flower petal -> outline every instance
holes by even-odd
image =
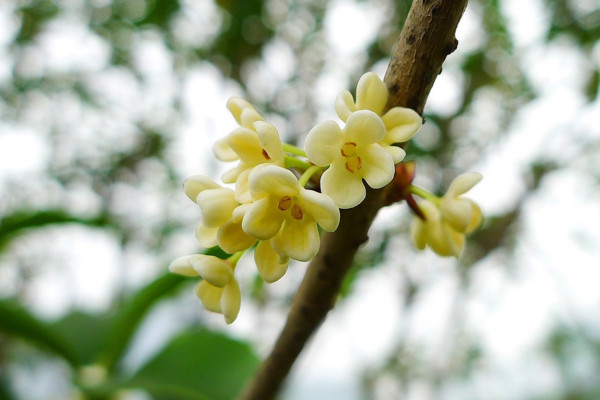
[[[240,158],[239,157],[227,142],[227,138],[223,138],[216,141],[212,148],[214,155],[215,153],[216,158],[222,161],[234,161]]]
[[[341,156],[340,151],[342,144],[342,131],[338,124],[333,121],[325,121],[318,124],[310,130],[305,141],[305,149],[308,159],[315,164],[322,167],[327,166],[333,162],[337,158]]]
[[[466,199],[470,202],[471,202],[472,208],[472,213],[471,220],[465,230],[465,233],[468,234],[472,232],[480,226],[483,220],[483,217],[482,212],[480,208],[476,203],[471,200]]]
[[[197,277],[199,274],[192,266],[188,261],[191,256],[183,256],[179,257],[170,263],[169,268],[170,272],[189,277]]]
[[[366,191],[361,178],[348,172],[345,168],[343,162],[335,163],[328,169],[324,172],[321,178],[321,188],[323,193],[332,198],[338,207],[344,209],[353,207],[362,202],[366,195]]]
[[[249,174],[250,191],[253,199],[259,199],[266,193],[278,197],[288,195],[290,196],[297,195],[300,188],[298,180],[292,172],[284,168],[274,165],[267,165],[263,167],[255,169]]]
[[[202,254],[196,254],[198,255],[191,256],[188,261],[203,279],[216,287],[224,287],[233,277],[233,271],[231,265],[226,261],[216,257]]]
[[[320,244],[320,240],[317,225],[314,220],[306,218],[300,221],[289,218],[284,221],[280,233],[280,242],[282,250],[286,255],[293,259],[300,261],[310,261],[318,252]]]
[[[212,247],[217,246],[217,233],[219,228],[218,224],[217,226],[208,227],[201,222],[196,225],[195,231],[195,235],[198,242],[201,246],[208,248]]]
[[[303,211],[307,213],[325,230],[331,232],[336,230],[339,224],[340,216],[339,210],[334,201],[327,195],[315,191],[302,189],[299,198],[300,199],[299,204]]]
[[[231,183],[236,182],[237,179],[242,172],[247,169],[246,165],[243,163],[241,161],[238,165],[231,169],[224,172],[222,176],[221,175],[221,180],[225,183]]]
[[[254,124],[261,147],[264,149],[272,161],[282,164],[284,159],[284,154],[280,137],[278,131],[272,124],[262,121],[258,121]],[[268,160],[262,161],[267,163]]]
[[[379,142],[379,143],[385,150],[389,152],[392,157],[394,164],[396,164],[402,161],[406,155],[406,154],[405,150],[400,147],[393,145],[386,145],[382,143],[384,142]]]
[[[235,321],[239,313],[241,302],[241,294],[239,286],[236,280],[232,279],[223,289],[220,302],[220,306],[226,322],[228,325]]]
[[[418,217],[413,217],[410,229],[410,235],[414,244],[417,248],[421,250],[425,249],[427,243],[426,236],[426,231],[424,222]]]
[[[249,102],[242,98],[238,97],[231,97],[228,101],[226,105],[238,124],[242,126],[242,120],[241,116],[244,109],[250,108],[253,109],[253,106]]]
[[[240,203],[251,203],[252,199],[250,192],[249,179],[249,175],[253,168],[244,168],[239,174],[236,179],[235,192],[235,196],[236,200]]]
[[[184,192],[192,201],[196,202],[196,199],[199,193],[208,189],[216,189],[221,187],[211,179],[205,176],[201,175],[195,175],[188,178],[184,181]]]
[[[226,252],[230,254],[248,249],[256,243],[257,239],[247,234],[243,231],[241,221],[235,222],[229,220],[220,227],[217,233],[217,241],[220,247]]]
[[[345,139],[343,140],[356,143],[358,146],[362,146],[378,142],[383,139],[386,133],[385,126],[379,116],[373,112],[368,110],[360,110],[351,114],[347,121],[346,125],[343,131],[345,135]]]
[[[384,141],[389,144],[406,142],[412,138],[422,126],[422,119],[420,115],[410,108],[395,107],[386,112],[382,118],[387,131]]]
[[[221,297],[223,292],[223,288],[216,287],[205,281],[201,281],[195,286],[194,290],[196,295],[201,301],[203,305],[207,310],[218,313],[221,313]]]
[[[267,241],[260,241],[254,251],[254,258],[259,273],[265,282],[270,283],[277,281],[284,275],[287,270],[289,262],[289,258],[285,256],[283,264],[281,261],[280,257],[271,244],[271,240]]]
[[[222,225],[226,221],[231,218],[233,211],[239,204],[235,199],[235,194],[231,189],[225,188],[221,188],[217,189],[210,189],[199,193],[196,200],[201,210],[203,224],[210,227]]]
[[[444,221],[448,223],[454,230],[464,233],[471,221],[473,213],[473,207],[472,202],[466,199],[458,198],[447,198],[442,198],[440,207]]]
[[[453,180],[448,189],[445,197],[456,197],[467,192],[469,190],[483,178],[482,174],[475,172],[468,172],[470,173],[465,173],[458,176]]]
[[[280,229],[284,218],[284,214],[278,210],[277,205],[278,207],[277,201],[270,195],[252,203],[245,213],[242,223],[243,230],[248,234],[260,240],[267,240],[274,236]]]
[[[255,165],[269,160],[263,155],[263,150],[261,146],[256,132],[250,130],[245,128],[237,128],[227,136],[227,142],[242,161],[251,165]]]
[[[249,107],[251,108],[246,108],[242,110],[241,117],[241,126],[250,130],[254,129],[254,123],[258,121],[264,121],[264,118],[253,107]]]
[[[357,85],[356,96],[356,106],[358,110],[370,110],[377,114],[381,114],[388,100],[388,89],[384,82],[373,72],[366,72],[360,79]]]
[[[378,144],[374,144],[362,149],[360,155],[362,159],[362,176],[371,188],[380,188],[388,184],[393,178],[395,171],[394,161],[390,153]]]
[[[341,120],[346,122],[351,113],[357,110],[352,94],[347,90],[345,90],[339,94],[336,98],[334,107],[338,116]]]

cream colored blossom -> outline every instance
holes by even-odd
[[[411,236],[417,248],[422,249],[428,246],[437,253],[443,256],[452,256],[459,257],[464,248],[466,235],[474,231],[482,223],[482,214],[478,205],[470,199],[460,197],[482,179],[481,173],[467,173],[459,176],[452,182],[447,192],[439,201],[439,206],[428,200],[419,201],[419,207],[425,216],[426,220],[415,217],[411,227]]]
[[[198,204],[202,213],[202,218],[196,227],[196,237],[200,245],[208,248],[218,245],[225,251],[230,254],[251,248],[257,240],[245,233],[242,229],[242,218],[249,204],[241,204],[236,200],[234,191],[220,186],[209,178],[201,175],[196,175],[187,179],[184,184],[184,190],[187,196]]]
[[[355,112],[359,110],[370,110],[381,117],[386,129],[386,134],[378,143],[393,155],[394,163],[401,162],[405,155],[405,151],[397,146],[392,146],[392,144],[405,142],[411,139],[415,135],[422,125],[422,120],[419,114],[410,108],[398,107],[394,107],[384,113],[389,96],[387,87],[383,81],[374,72],[368,72],[361,77],[357,85],[356,96],[356,102],[351,93],[347,90],[342,92],[336,97],[335,108],[338,115],[343,121],[347,121],[350,116]]]
[[[228,261],[212,256],[199,254],[187,256],[179,257],[170,264],[169,269],[171,272],[190,277],[200,276],[203,280],[197,284],[195,288],[195,292],[197,296],[201,301],[206,309],[210,311],[223,314],[225,319],[226,323],[230,324],[236,319],[239,312],[241,301],[241,295],[239,286],[234,276],[234,270]]]
[[[278,131],[272,124],[265,122],[261,115],[245,100],[238,98],[231,98],[227,105],[236,120],[241,125],[226,137],[216,143],[213,149],[217,157],[224,161],[230,161],[239,160],[238,165],[224,173],[222,179],[224,183],[236,183],[235,189],[236,199],[240,202],[245,203],[250,201],[248,178],[250,171],[259,164],[272,164],[280,166],[284,166],[284,155]]]
[[[339,210],[329,197],[321,193],[304,189],[291,171],[274,165],[269,165],[252,170],[249,178],[250,192],[254,201],[247,209],[243,218],[242,225],[243,229],[247,234],[264,241],[272,239],[271,245],[278,250],[278,254],[302,261],[307,261],[311,259],[317,254],[319,247],[319,236],[317,224],[327,231],[332,231],[336,229],[339,223]],[[271,259],[274,253],[270,253]]]
[[[381,119],[371,110],[359,110],[350,115],[343,130],[334,121],[326,121],[319,124],[312,129],[307,136],[305,143],[305,148],[308,159],[315,164],[322,167],[329,166],[321,178],[321,189],[324,194],[331,197],[340,208],[351,208],[361,203],[366,194],[363,178],[371,188],[381,188],[390,182],[394,175],[394,160],[390,152],[386,151],[379,143],[384,137],[386,133],[385,127]]]

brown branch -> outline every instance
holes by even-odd
[[[320,253],[311,262],[293,303],[286,323],[271,353],[264,361],[242,396],[242,400],[268,400],[274,398],[297,357],[310,337],[333,307],[343,280],[360,245],[368,239],[368,231],[377,212],[385,203],[387,186],[380,190],[373,190],[367,187],[367,197],[360,205],[352,209],[342,210],[340,226],[334,233],[326,233],[322,236]],[[388,107],[402,106],[411,108],[422,114],[426,99],[447,55],[456,49],[458,43],[454,35],[459,21],[467,4],[467,0],[414,0],[412,6],[395,49],[384,80],[390,91]]]

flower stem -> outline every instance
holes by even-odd
[[[245,252],[246,251],[240,251],[235,253],[226,260],[231,264],[233,270],[236,267],[238,262],[242,256]]]
[[[299,180],[300,185],[303,187],[305,186],[311,177],[314,173],[320,170],[322,170],[325,168],[314,165],[310,167],[302,174],[302,175]]]
[[[284,162],[286,168],[295,167],[299,168],[303,171],[305,171],[311,167],[311,165],[309,162],[290,156],[285,156]]]
[[[287,143],[283,143],[282,146],[284,151],[288,153],[304,157],[306,157],[306,154],[304,150],[299,148],[296,146]]]
[[[409,187],[409,191],[414,194],[439,206],[440,199],[435,195],[424,189],[417,186],[411,184]]]

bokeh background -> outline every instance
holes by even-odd
[[[201,211],[182,194],[181,183],[188,176],[200,173],[216,178],[228,167],[211,156],[211,144],[236,126],[224,105],[234,95],[249,99],[279,130],[286,142],[302,144],[308,129],[324,119],[336,119],[332,104],[339,91],[354,88],[361,74],[372,69],[382,77],[411,2],[404,0],[0,0],[0,399],[232,399],[275,340],[306,265],[297,262],[279,283],[262,285],[249,256],[242,259],[238,272],[244,296],[239,320],[227,327],[220,316],[206,312],[191,290],[196,281],[167,274],[168,262],[181,255],[201,252],[192,234]],[[596,0],[471,0],[458,31],[459,49],[448,58],[424,109],[426,123],[408,148],[408,159],[417,160],[417,183],[441,194],[453,178],[464,171],[480,171],[485,179],[468,194],[481,205],[487,221],[470,239],[462,259],[442,259],[430,251],[416,252],[407,235],[411,215],[402,203],[381,210],[366,246],[361,250],[336,307],[296,365],[281,399],[405,399],[592,400],[600,398],[600,98],[600,3]]]

